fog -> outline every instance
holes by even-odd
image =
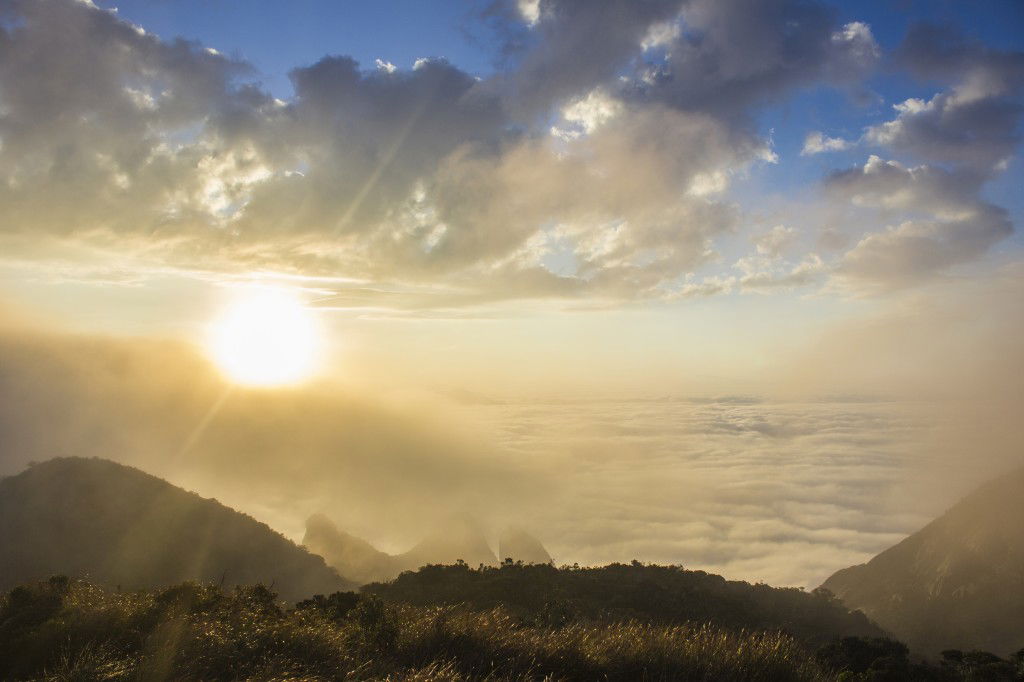
[[[976,484],[1021,463],[1020,395],[1022,268],[1013,265],[953,293],[942,285],[914,294],[867,318],[845,320],[780,361],[758,379],[763,390],[755,395],[698,395],[654,393],[639,397],[554,399],[557,391],[524,399],[451,392],[458,399],[420,392],[418,399],[336,382],[290,389],[247,389],[229,386],[196,350],[180,342],[79,335],[29,322],[8,310],[0,327],[0,429],[4,435],[0,473],[12,474],[34,461],[62,455],[97,456],[127,463],[252,514],[298,541],[310,513],[325,513],[342,528],[390,551],[403,551],[454,514],[468,514],[492,535],[511,523],[538,535],[558,562],[588,564],[634,559],[681,564],[746,579],[812,587],[838,568],[863,561],[924,524]]]

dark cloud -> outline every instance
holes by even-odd
[[[953,266],[975,260],[993,245],[1011,234],[1013,227],[1005,210],[981,199],[978,194],[985,178],[969,171],[951,171],[935,166],[906,167],[899,163],[872,156],[864,166],[834,173],[826,179],[826,190],[832,199],[872,211],[872,215],[891,222],[885,231],[868,233],[843,256],[837,271],[838,277],[853,281],[854,285],[885,289],[907,286],[944,272]]]
[[[870,143],[887,146],[925,160],[957,164],[991,172],[1008,159],[1020,142],[1019,125],[1024,108],[1021,97],[1024,92],[1024,52],[995,50],[969,41],[953,28],[931,25],[917,25],[911,29],[897,54],[898,61],[918,77],[940,81],[950,87],[928,100],[909,99],[894,106],[899,115],[893,120],[868,129],[865,137]]]
[[[678,38],[664,46],[667,56],[663,63],[644,64],[631,86],[638,98],[663,102],[684,110],[708,112],[727,119],[744,118],[754,105],[777,99],[795,88],[818,82],[855,83],[873,67],[879,56],[879,50],[867,25],[860,23],[837,25],[834,11],[824,4],[786,0],[759,2],[748,0],[699,0],[685,4],[681,17],[682,26]]]
[[[541,0],[538,6],[538,17],[530,47],[519,59],[514,72],[508,76],[510,99],[529,116],[547,115],[551,107],[562,104],[571,98],[585,95],[593,88],[614,83],[617,77],[640,57],[641,42],[653,24],[675,18],[684,4],[683,0]],[[506,5],[518,4],[507,0]]]

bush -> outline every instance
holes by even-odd
[[[337,680],[653,680],[809,682],[904,680],[1011,680],[1008,670],[1024,661],[1024,653],[1008,662],[983,652],[949,652],[945,665],[930,667],[908,662],[904,645],[884,639],[841,638],[811,656],[800,641],[780,632],[731,630],[705,623],[677,625],[576,617],[553,596],[541,619],[500,606],[477,611],[460,606],[421,606],[387,603],[376,596],[339,593],[307,599],[291,610],[277,601],[272,589],[259,585],[225,591],[216,586],[186,583],[158,591],[111,592],[82,581],[56,580],[19,587],[0,597],[0,679],[7,680]]]

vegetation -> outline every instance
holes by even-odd
[[[61,680],[204,679],[480,679],[557,679],[824,680],[822,668],[791,639],[781,634],[731,633],[708,626],[659,626],[631,623],[615,625],[575,622],[552,628],[526,623],[500,608],[478,612],[452,607],[418,607],[386,604],[375,596],[334,595],[305,601],[293,610],[284,610],[265,587],[237,588],[228,594],[216,587],[188,583],[157,592],[108,592],[87,583],[61,579],[17,588],[6,595],[0,608],[0,678]]]
[[[670,566],[646,565],[637,562],[594,568],[568,567],[556,568],[548,564],[528,565],[506,561],[499,567],[471,568],[464,564],[426,566],[416,572],[406,572],[390,583],[372,584],[363,589],[388,601],[427,606],[464,604],[477,611],[500,606],[537,625],[555,625],[579,619],[607,622],[634,620],[662,625],[707,622],[730,629],[779,630],[811,645],[821,645],[837,637],[852,636],[880,637],[886,634],[859,612],[850,612],[827,591],[806,592],[795,588],[780,588],[725,579],[717,575]]]
[[[811,653],[796,640],[782,633],[733,631],[707,624],[659,625],[636,621],[612,622],[573,620],[548,626],[526,620],[501,607],[476,612],[463,607],[390,604],[372,594],[339,593],[311,598],[287,610],[265,586],[237,587],[229,593],[217,586],[188,583],[156,591],[117,592],[61,577],[21,586],[0,597],[0,679],[62,681],[80,680],[370,680],[722,680],[805,681],[919,680],[1024,680],[1021,656],[1006,662],[988,654],[952,652],[942,666],[908,663],[903,645],[880,639],[844,638]]]

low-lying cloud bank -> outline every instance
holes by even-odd
[[[2,471],[12,474],[29,462],[59,455],[102,456],[130,464],[244,510],[299,539],[308,514],[325,512],[342,528],[394,551],[403,551],[457,514],[470,515],[491,532],[513,523],[533,530],[560,560],[587,564],[638,559],[706,568],[732,576],[804,585],[897,539],[921,517],[886,502],[907,464],[900,455],[912,440],[915,416],[892,404],[785,404],[722,400],[495,403],[485,407],[390,409],[370,399],[319,390],[229,393],[204,363],[176,346],[154,342],[14,334],[0,338],[4,364],[0,372],[0,428],[5,432]],[[490,434],[486,447],[471,441],[468,433]]]
[[[391,407],[379,397],[334,386],[274,391],[229,390],[203,360],[170,343],[92,338],[29,330],[12,321],[0,336],[0,429],[5,434],[0,466],[6,474],[55,455],[95,455],[124,461],[242,509],[298,539],[310,513],[324,512],[344,529],[391,551],[403,551],[455,514],[468,515],[490,531],[517,524],[536,534],[560,561],[587,563],[640,560],[682,564],[753,580],[813,586],[836,569],[862,561],[916,529],[978,483],[1019,464],[1024,430],[1016,416],[1022,401],[1021,301],[1024,274],[1018,265],[966,287],[936,287],[868,320],[844,323],[791,356],[778,358],[779,374],[762,378],[767,398],[676,396],[613,400],[470,400],[446,407],[422,404]]]

